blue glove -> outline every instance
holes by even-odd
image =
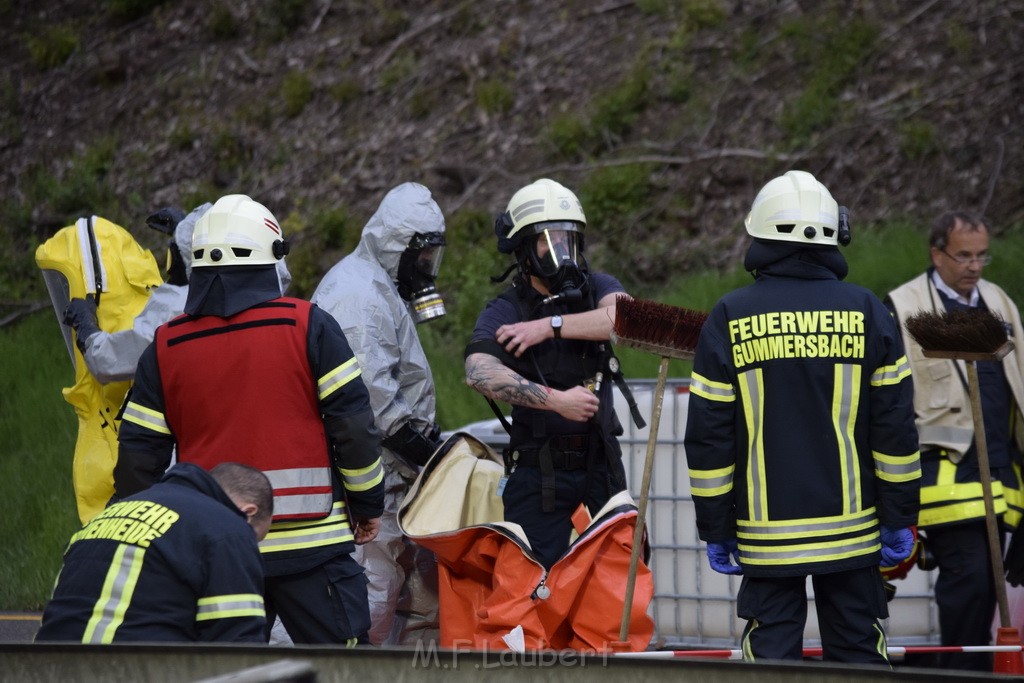
[[[739,575],[743,572],[742,568],[739,564],[739,556],[736,539],[730,539],[722,543],[707,543],[707,554],[710,565],[713,570],[719,573],[729,575]]]
[[[880,567],[893,567],[910,556],[914,546],[914,537],[910,528],[894,529],[882,526],[880,530],[881,542],[881,556]]]

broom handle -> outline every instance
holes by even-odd
[[[640,494],[640,498],[634,533],[619,637],[619,641],[625,642],[628,636],[640,551],[642,540],[656,445],[662,409],[663,398],[669,362],[669,358],[662,355],[655,391],[650,428]]]
[[[982,414],[980,388],[975,361],[966,361],[971,404],[975,435],[975,439],[986,517],[986,526],[991,564],[1000,618],[1001,627],[1006,628],[1011,626],[1002,557],[1002,550],[994,507],[991,475],[987,450],[987,443]]]

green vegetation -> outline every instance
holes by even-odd
[[[269,0],[262,4],[262,18],[265,24],[270,27],[272,37],[279,39],[284,37],[301,26],[304,19],[307,8],[310,4],[309,0]]]
[[[647,64],[640,63],[611,87],[595,96],[581,115],[576,108],[553,118],[548,131],[548,138],[558,153],[567,157],[574,157],[583,154],[595,154],[609,149],[617,139],[627,133],[638,115],[648,104],[651,75]]]
[[[47,70],[64,64],[71,55],[79,46],[79,38],[72,24],[57,24],[45,28],[40,34],[27,37],[26,42],[33,64],[40,69]]]
[[[505,113],[511,109],[515,102],[515,96],[510,86],[511,79],[507,77],[492,77],[477,83],[474,92],[476,105],[485,112],[491,114]]]
[[[103,6],[113,19],[123,22],[127,22],[142,17],[156,7],[164,3],[167,0],[104,0]]]
[[[932,156],[942,150],[939,136],[934,126],[929,122],[919,119],[911,119],[900,123],[899,130],[901,141],[900,148],[903,156],[910,160],[921,160]]]
[[[0,460],[0,494],[4,499],[4,520],[0,527],[0,609],[40,609],[48,597],[60,565],[61,554],[70,536],[78,527],[77,511],[71,483],[71,470],[77,424],[73,408],[62,399],[61,388],[72,384],[74,380],[71,362],[52,309],[34,314],[10,327],[0,328],[0,349],[6,370],[0,374],[0,439],[4,452]]]
[[[281,93],[285,108],[285,114],[290,118],[294,118],[300,114],[313,97],[314,87],[312,80],[306,73],[299,71],[291,71],[283,78]]]
[[[841,110],[840,93],[855,78],[858,68],[874,49],[879,30],[876,25],[865,19],[841,20],[836,16],[822,18],[806,15],[783,24],[780,34],[778,49],[793,52],[799,57],[799,63],[808,64],[809,72],[801,78],[806,82],[805,89],[797,98],[784,104],[780,124],[795,144],[805,141],[814,133],[826,128],[836,120]]]
[[[232,10],[232,3],[218,2],[209,9],[206,18],[206,28],[211,37],[217,40],[228,40],[236,37],[240,32],[239,20],[235,16]]]

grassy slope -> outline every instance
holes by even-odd
[[[52,311],[42,311],[0,331],[0,353],[4,369],[0,376],[0,494],[2,514],[0,522],[0,609],[33,609],[41,607],[50,591],[65,543],[78,522],[71,482],[71,461],[78,422],[71,407],[63,399],[60,389],[73,383],[72,366]]]
[[[78,525],[69,475],[77,424],[72,410],[63,400],[59,389],[72,381],[71,365],[51,311],[43,311],[0,331],[0,353],[4,369],[0,376],[0,499],[3,503],[0,530],[0,609],[31,609],[40,607],[48,595],[64,544]],[[864,285],[880,295],[921,271],[928,261],[924,233],[904,225],[892,225],[880,230],[855,230],[853,244],[843,252],[850,263],[849,281]],[[492,416],[484,400],[462,383],[462,339],[445,339],[429,333],[423,337],[438,388],[439,420],[446,429]],[[722,293],[751,281],[745,272],[735,271],[728,273],[692,273],[680,278],[670,289],[653,298],[676,305],[708,310]],[[1018,301],[1024,300],[1024,280],[1015,275],[1019,263],[1024,262],[1024,236],[1020,228],[994,241],[996,259],[985,274],[1003,287]],[[657,372],[658,358],[624,348],[619,352],[628,378],[651,377]],[[669,373],[678,376],[688,375],[688,364],[673,360]]]

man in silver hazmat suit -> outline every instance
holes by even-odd
[[[425,186],[410,181],[390,190],[365,226],[358,246],[327,273],[310,300],[337,318],[360,365],[378,428],[385,437],[381,457],[385,467],[385,509],[379,534],[373,542],[357,547],[356,558],[364,567],[367,574],[371,616],[370,641],[375,645],[411,644],[438,637],[436,560],[432,553],[403,537],[397,523],[397,510],[419,471],[439,445],[439,429],[435,421],[435,390],[430,367],[415,328],[416,324],[445,315],[444,304],[434,285],[445,245],[445,223],[441,210]]]

